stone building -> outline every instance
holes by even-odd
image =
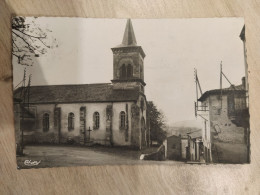
[[[199,112],[205,119],[205,126],[202,133],[202,140],[205,148],[204,149],[206,158],[205,158],[208,162],[233,163],[243,163],[247,162],[247,150],[248,122],[247,124],[248,111],[246,105],[246,100],[245,79],[243,78],[243,85],[233,86],[233,85],[228,88],[222,89],[211,90],[204,93],[199,99],[201,103],[203,109]]]
[[[167,137],[167,158],[170,160],[181,160],[182,156],[182,143],[181,136],[172,135],[172,136]]]
[[[245,28],[245,24],[241,30],[240,37],[243,42],[244,53],[244,57],[245,75],[245,81],[246,99],[246,105],[248,114],[247,115],[245,121],[246,119],[247,126],[246,124],[247,132],[247,158],[249,163],[250,161],[250,125],[249,120],[250,116],[249,111],[249,92],[248,71],[249,73],[248,69],[247,56],[246,43]]]
[[[203,144],[202,140],[201,131],[199,130],[200,131],[196,131],[188,133],[187,134],[187,138],[186,155],[186,160],[189,161],[193,161],[200,162],[204,160],[203,155]]]
[[[87,143],[96,143],[104,145],[127,146],[141,149],[145,147],[149,144],[149,134],[148,119],[146,111],[146,107],[147,103],[144,89],[146,85],[144,81],[144,62],[145,54],[141,46],[138,46],[136,40],[132,25],[130,18],[127,22],[122,43],[118,46],[112,48],[113,56],[113,78],[112,83],[89,84],[73,85],[62,85],[30,86],[29,100],[26,104],[27,97],[25,92],[26,88],[21,87],[14,91],[15,105],[15,113],[20,113],[20,117],[16,115],[15,119],[17,135],[23,134],[22,138],[24,143],[75,143],[83,145]],[[21,137],[16,140],[21,140]]]
[[[243,42],[244,55],[244,59],[245,73],[245,82],[246,98],[246,103],[248,109],[249,107],[249,91],[248,76],[248,66],[247,61],[246,48],[246,44],[245,29],[245,24],[240,34],[240,37]]]
[[[240,33],[240,37],[244,45],[245,75],[242,79],[242,84],[237,86],[232,85],[228,88],[211,90],[206,92],[197,100],[201,102],[200,110],[199,108],[196,114],[200,115],[204,123],[204,126],[202,130],[202,139],[204,150],[204,157],[207,162],[234,163],[248,163],[250,160],[250,145],[249,112],[249,96],[248,73],[248,66],[246,58],[245,35],[245,25]]]

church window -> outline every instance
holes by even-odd
[[[133,77],[133,68],[131,64],[128,64],[127,69],[127,78],[129,78]]]
[[[121,111],[120,114],[120,128],[125,128],[126,124],[126,115],[124,111]]]
[[[121,67],[121,71],[120,78],[126,78],[127,72],[125,64],[124,63]]]
[[[70,131],[74,130],[74,113],[69,113],[68,118],[68,130]]]
[[[95,129],[99,129],[100,125],[100,116],[98,112],[95,112],[93,116],[94,128]]]
[[[43,131],[48,131],[49,129],[49,114],[45,113],[43,116]]]

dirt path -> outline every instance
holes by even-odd
[[[108,165],[137,164],[164,163],[168,164],[170,161],[143,161],[139,160],[141,152],[140,151],[128,150],[121,148],[92,147],[86,148],[87,147],[69,146],[26,146],[24,150],[25,155],[23,156],[17,157],[17,160],[19,168],[35,168],[52,167],[73,166],[96,165]],[[25,160],[31,160],[31,162],[35,161],[40,162],[37,166],[29,166],[24,164]],[[169,164],[178,163],[178,162],[173,161]]]

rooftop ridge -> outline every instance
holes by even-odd
[[[112,83],[88,83],[86,84],[62,84],[48,85],[32,85],[29,87],[43,87],[58,86],[76,86],[91,85],[112,85]],[[27,87],[26,85],[25,87]],[[21,88],[20,86],[19,88]]]

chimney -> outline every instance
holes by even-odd
[[[242,77],[242,86],[245,91],[246,88],[245,77]]]

